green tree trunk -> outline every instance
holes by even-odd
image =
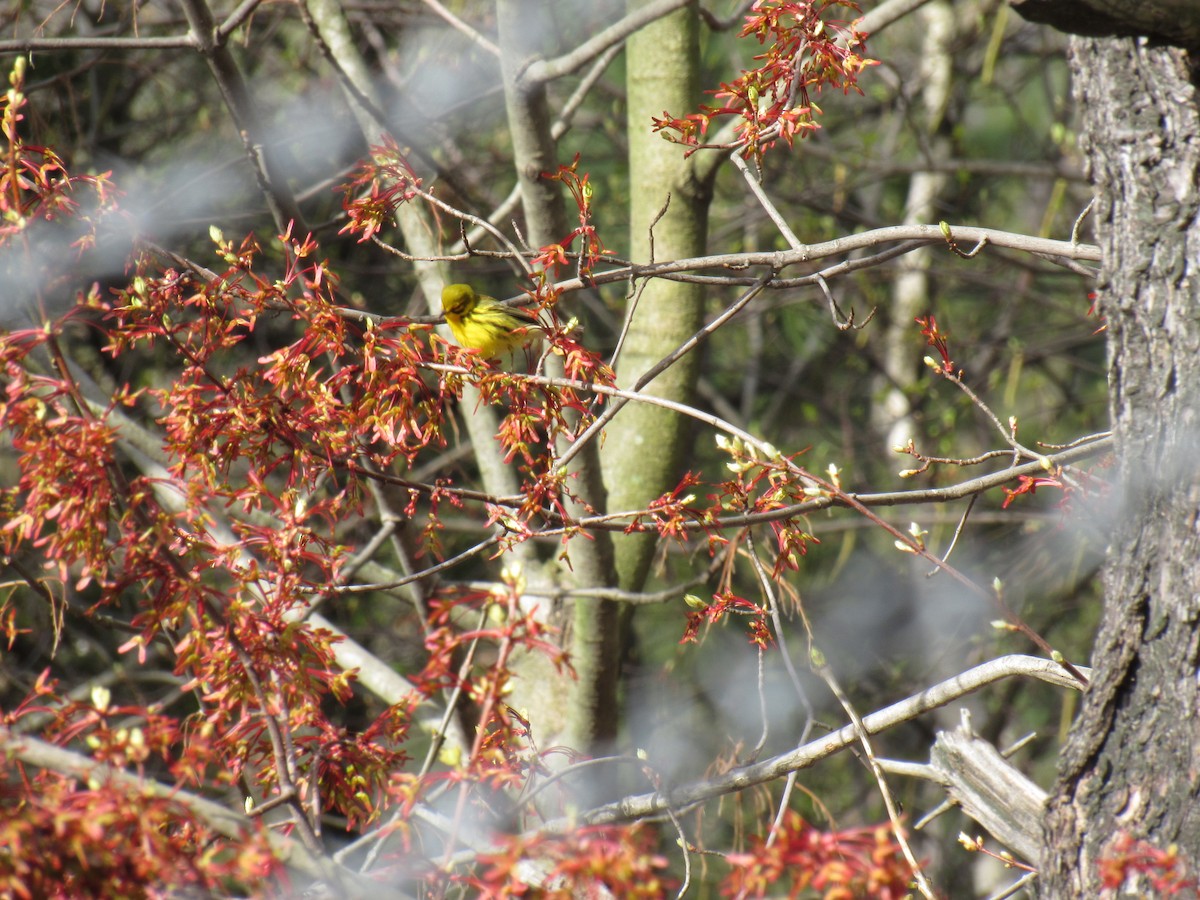
[[[698,6],[693,3],[632,35],[627,46],[627,77],[630,189],[630,256],[636,262],[701,255],[705,251],[710,188],[698,179],[681,149],[652,131],[651,117],[662,117],[665,109],[678,116],[694,108],[698,98]],[[606,434],[602,463],[610,511],[638,509],[677,484],[688,432],[682,416],[647,404],[630,403],[615,417]],[[617,364],[618,382],[627,388],[671,349],[695,333],[703,323],[705,294],[699,285],[657,280],[646,283],[637,300],[627,338]],[[618,583],[622,589],[639,590],[644,582],[656,543],[654,534],[626,535],[615,542]],[[693,351],[654,380],[645,392],[687,404],[693,396],[700,357]],[[669,197],[669,210],[655,223]],[[628,0],[631,12],[639,6],[638,0]]]

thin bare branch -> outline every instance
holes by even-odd
[[[467,37],[474,44],[494,56],[500,56],[499,47],[453,13],[437,0],[421,0],[432,12],[456,30]]]
[[[765,288],[779,290],[820,283],[818,276],[827,279],[879,265],[930,244],[946,242],[938,225],[911,225],[881,228],[787,251],[734,253],[639,264],[623,262],[617,268],[590,274],[587,284],[580,278],[566,279],[555,283],[554,290],[564,293],[627,280],[654,277],[748,287],[760,282],[763,275],[706,276],[691,274],[720,268],[735,274],[754,268],[768,268],[776,273]],[[1101,254],[1095,245],[1077,244],[982,228],[963,227],[954,229],[955,235],[978,240],[987,234],[988,245],[1030,253],[1058,263],[1079,259],[1098,262]],[[526,269],[531,254],[519,250],[490,223],[459,210],[427,194],[421,195],[451,214],[485,229],[509,248],[506,258],[519,259]],[[787,278],[780,274],[791,266],[806,265],[824,259],[878,248],[889,243],[897,243],[869,256],[844,260],[814,273]],[[338,312],[349,318],[388,321],[393,318],[347,308]],[[405,320],[418,324],[433,324],[441,320],[437,317],[410,317]],[[392,247],[390,251],[410,260],[427,258],[404,254]],[[436,258],[454,260],[465,258],[460,254]],[[1094,271],[1085,270],[1086,277],[1094,277]]]
[[[830,689],[850,719],[855,737],[861,745],[885,805],[894,835],[909,866],[919,891],[928,900],[934,900],[933,891],[908,841],[896,801],[887,783],[885,774],[875,753],[864,722],[855,709],[830,668],[822,659],[814,661],[814,668]]]
[[[221,39],[225,39],[242,24],[263,4],[264,0],[245,0],[231,13],[230,13],[217,29],[217,33]]]
[[[107,50],[127,50],[200,49],[197,39],[190,35],[150,37],[106,37],[100,36],[78,37],[24,38],[0,40],[0,53],[28,53],[48,51],[90,49]]]
[[[669,807],[677,810],[697,802],[735,792],[785,776],[790,771],[807,768],[858,741],[857,727],[851,724],[801,747],[756,764],[736,768],[716,778],[691,783],[665,793],[657,792],[627,797],[570,818],[548,823],[544,830],[554,833],[567,831],[582,821],[592,824],[608,824],[659,815]],[[869,735],[879,734],[930,711],[947,705],[984,687],[1010,677],[1034,678],[1059,687],[1078,690],[1079,686],[1057,663],[1047,659],[1022,655],[1010,655],[984,663],[881,710],[862,717],[862,731]]]
[[[267,142],[261,131],[264,120],[258,113],[249,89],[233,56],[225,45],[219,42],[214,19],[205,0],[179,0],[189,24],[191,42],[206,60],[245,147],[261,191],[272,214],[278,233],[287,233],[290,223],[302,228],[304,221],[284,178],[267,147]]]
[[[598,57],[612,46],[620,44],[627,38],[647,25],[687,5],[690,0],[655,0],[604,29],[570,52],[553,60],[539,60],[528,66],[521,74],[521,80],[527,84],[544,83],[574,72]]]
[[[930,0],[888,0],[853,22],[855,29],[870,36],[878,33],[926,4]]]

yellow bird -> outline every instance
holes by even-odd
[[[445,319],[458,343],[463,347],[478,350],[485,359],[498,358],[538,337],[541,332],[534,317],[523,309],[507,307],[492,297],[478,293],[469,284],[453,284],[444,286],[441,299]]]

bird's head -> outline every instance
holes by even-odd
[[[460,317],[467,315],[472,311],[478,302],[478,296],[476,292],[470,285],[461,283],[446,285],[443,289],[441,298],[443,311],[448,314]]]

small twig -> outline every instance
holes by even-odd
[[[919,469],[902,471],[901,477],[911,477],[924,472],[933,464],[941,464],[959,467],[974,466],[993,459],[1011,456],[1011,449],[987,451],[975,457],[963,458],[928,456],[916,450],[911,439],[907,446],[895,448],[896,452],[904,453],[923,463]]]
[[[675,827],[683,855],[684,877],[676,896],[677,900],[685,896],[690,887],[691,881],[691,875],[690,846],[681,825],[673,811],[668,811],[670,820]]]
[[[964,529],[968,518],[980,494],[972,495],[965,510],[960,518],[953,535],[951,542],[945,551],[941,556],[942,560],[947,560],[955,548],[961,534]],[[941,565],[937,565],[927,573],[926,577],[931,577],[937,574],[941,569]]]
[[[794,790],[798,775],[797,771],[788,772],[776,809],[776,813],[771,826],[764,846],[771,847],[777,838],[783,826],[785,817],[790,805],[790,798]]]
[[[528,273],[532,273],[532,268],[525,263],[525,256],[529,255],[531,251],[529,244],[522,231],[519,222],[515,219],[510,219],[510,225],[520,244],[524,250],[520,258]]]
[[[740,153],[736,151],[730,154],[730,159],[741,172],[749,188],[772,222],[793,250],[802,251],[805,246],[795,234],[785,219],[765,193],[758,178],[753,174]]]
[[[246,20],[250,17],[257,8],[262,4],[265,0],[244,0],[233,12],[229,14],[217,29],[217,35],[223,41]]]
[[[1093,210],[1097,199],[1093,196],[1089,201],[1076,219],[1073,225],[1070,239],[1072,244],[1079,244],[1079,233],[1083,223],[1087,217]]]
[[[690,887],[691,879],[690,844],[679,819],[674,810],[667,808],[666,814],[676,831],[679,845],[683,853],[684,878],[676,897],[681,899]],[[642,773],[655,789],[661,791],[663,784],[663,777],[647,763],[642,764]]]
[[[503,534],[495,534],[457,555],[420,571],[385,583],[374,583],[366,585],[345,585],[330,589],[330,594],[349,594],[380,590],[384,591],[402,587],[411,583],[422,580],[448,569],[497,545],[503,540]]]
[[[850,330],[862,330],[875,317],[878,307],[873,307],[871,311],[861,325],[855,326],[855,314],[852,308],[848,316],[843,313],[836,301],[823,275],[819,272],[814,274],[815,279],[825,295],[835,327],[840,331],[844,332]]]
[[[1038,441],[1038,445],[1052,451],[1057,452],[1070,449],[1085,444],[1100,440],[1111,438],[1113,432],[1109,431],[1102,431],[1090,435],[1086,435],[1064,444],[1057,444],[1042,442]]]
[[[1000,751],[1001,756],[1007,759],[1010,758],[1031,742],[1037,737],[1037,732],[1033,731],[1019,739],[1005,749]]]
[[[488,608],[486,603],[480,611],[479,623],[476,627],[476,636],[472,639],[458,672],[455,687],[447,701],[447,706],[441,721],[433,734],[426,757],[416,778],[416,782],[421,782],[430,771],[445,741],[448,728],[462,694],[464,685],[473,662],[482,630],[487,620]]]
[[[986,900],[1004,900],[1015,895],[1019,891],[1035,880],[1038,876],[1038,872],[1027,872],[1017,881],[1011,885],[988,897]]]
[[[289,796],[296,813],[291,819],[301,841],[314,853],[322,853],[323,849],[317,834],[315,824],[309,820],[293,778],[294,757],[290,757],[288,749],[291,745],[290,729],[281,727],[278,719],[269,711],[273,705],[268,701],[266,692],[249,655],[234,633],[232,626],[226,625],[226,637],[235,654],[259,706],[260,715],[267,732],[273,753],[279,796]],[[281,691],[276,691],[273,699],[283,707],[283,715],[287,716],[286,699]]]
[[[422,190],[414,186],[413,193],[432,205],[457,218],[487,232],[506,248],[512,260],[520,265],[525,274],[532,277],[533,269],[527,261],[523,252],[500,230],[485,220],[457,208],[439,199],[430,192]]]
[[[939,365],[938,371],[949,381],[957,386],[971,401],[993,424],[997,430],[1014,451],[1035,460],[1042,460],[1046,458],[1044,454],[1039,453],[1023,445],[1015,439],[1014,429],[1006,428],[1001,422],[999,418],[991,409],[966,383],[961,376],[961,372],[953,372]]]
[[[765,682],[765,648],[759,646],[757,650],[757,673],[756,686],[759,703],[759,712],[762,725],[760,736],[749,757],[750,761],[754,761],[758,759],[768,740],[770,729],[769,715],[767,704]]]
[[[474,44],[494,56],[499,57],[500,53],[499,47],[490,41],[478,31],[469,25],[436,0],[421,0],[432,12],[453,28],[465,36]]]
[[[699,7],[698,13],[702,21],[712,30],[716,32],[723,32],[736,25],[742,24],[744,14],[753,4],[754,0],[741,0],[730,15],[724,19],[718,18],[716,14],[703,5]]]
[[[660,374],[693,349],[703,340],[735,315],[760,293],[773,276],[772,272],[764,276],[732,305],[641,375],[633,386],[625,393],[640,396],[640,392]],[[588,442],[601,432],[604,427],[629,401],[630,397],[622,397],[620,401],[610,404],[575,441],[553,465],[557,467],[565,466],[580,452]]]
[[[616,345],[609,359],[609,364],[614,370],[630,328],[642,295],[649,283],[648,279],[644,280],[638,286],[635,278],[623,323]],[[653,218],[648,227],[649,263],[653,265],[655,254],[655,228],[666,214],[671,203],[671,195],[668,191],[665,202]]]
[[[189,29],[189,36],[195,48],[205,60],[218,87],[254,172],[257,184],[269,208],[278,233],[287,233],[290,223],[303,232],[305,221],[288,186],[274,151],[267,150],[270,145],[263,132],[266,118],[260,115],[249,85],[219,32],[206,0],[180,0]]]
[[[938,818],[956,807],[957,803],[949,798],[940,803],[914,823],[913,830],[924,830],[925,827]]]
[[[521,803],[527,805],[537,796],[550,786],[570,776],[587,769],[599,766],[617,764],[627,764],[645,767],[645,761],[634,756],[623,756],[608,756],[582,760],[558,770],[545,778],[520,798]]]
[[[404,140],[404,136],[397,136],[385,113],[362,89],[331,47],[320,27],[308,7],[308,0],[300,0],[297,4],[301,17],[310,35],[322,56],[338,77],[343,90],[349,95],[362,111],[370,117],[378,131],[391,136],[399,142]],[[363,134],[369,144],[372,140],[369,135]]]
[[[982,234],[979,238],[974,248],[970,251],[963,251],[952,236],[951,227],[944,221],[938,224],[950,250],[961,258],[966,259],[970,259],[978,255],[988,242],[988,234]]]
[[[784,665],[799,700],[807,716],[798,741],[801,745],[806,742],[811,731],[815,717],[815,711],[789,653],[779,604],[770,580],[755,549],[752,530],[748,528],[745,533],[746,549],[760,584],[760,589],[765,597]]]
[[[746,547],[767,602],[783,662],[805,712],[805,722],[796,745],[801,747],[807,742],[815,720],[815,711],[795,668],[788,650],[777,598],[755,548],[751,528],[745,531]],[[796,780],[796,772],[790,772],[786,780],[771,827],[765,842],[767,847],[771,847],[780,833]],[[766,718],[764,709],[764,737],[753,755],[756,760],[766,739]],[[765,693],[762,698],[765,704]]]
[[[863,749],[878,786],[892,825],[894,834],[904,856],[909,865],[918,889],[927,900],[934,900],[933,891],[908,841],[895,800],[887,784],[884,772],[873,750],[868,733],[862,719],[854,708],[827,664],[816,655],[820,652],[813,648],[813,668],[828,686],[852,721],[857,738]]]

